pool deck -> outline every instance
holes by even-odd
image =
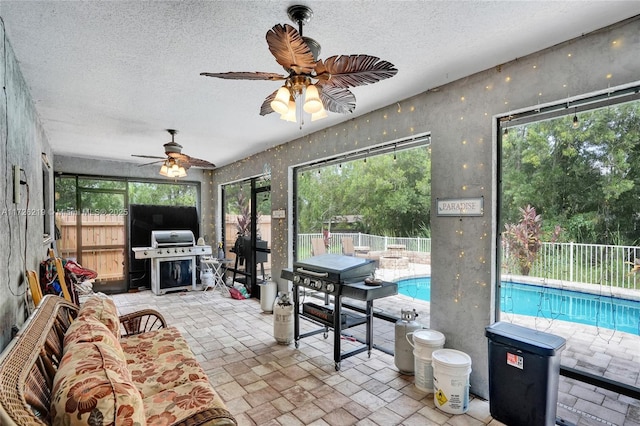
[[[560,336],[567,340],[567,344],[561,355],[561,364],[567,367],[579,369],[640,388],[640,336],[628,333],[558,320],[503,313],[501,320]],[[636,426],[640,425],[640,401],[584,383],[560,376],[557,416],[577,425],[603,425]],[[376,300],[375,308],[385,313],[399,316],[401,308],[415,308],[419,315],[417,320],[425,326],[429,326],[430,303],[401,295]],[[415,276],[430,276],[430,269],[428,265],[411,264],[408,270],[378,270],[376,275],[386,280],[394,281]],[[394,333],[394,325],[380,321],[375,324],[375,343],[393,347]],[[573,286],[563,283],[564,288],[583,291],[580,286]],[[626,298],[633,300],[625,292]]]

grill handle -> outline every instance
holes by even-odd
[[[319,278],[324,278],[328,277],[328,273],[326,272],[320,272],[310,271],[305,269],[301,267],[300,267],[295,270],[299,273],[302,273],[310,275]]]

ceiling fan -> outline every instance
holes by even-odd
[[[171,129],[166,129],[171,135],[171,141],[163,145],[165,150],[165,157],[146,155],[138,155],[132,154],[133,157],[148,158],[157,160],[150,163],[142,164],[141,166],[163,162],[160,172],[162,175],[170,177],[182,177],[186,176],[186,170],[193,166],[194,167],[209,169],[217,167],[211,162],[190,156],[182,153],[182,145],[178,144],[174,139],[177,130]]]
[[[245,80],[263,80],[284,81],[284,85],[269,95],[262,104],[260,111],[262,116],[275,112],[280,113],[283,120],[296,122],[298,112],[302,123],[302,111],[309,113],[312,121],[326,117],[328,111],[344,114],[355,111],[355,95],[347,88],[371,84],[394,76],[398,71],[393,64],[374,56],[360,54],[356,55],[337,55],[319,61],[320,44],[313,39],[302,35],[303,25],[311,19],[313,12],[308,6],[294,5],[287,9],[289,18],[298,24],[298,30],[287,24],[277,24],[267,32],[266,39],[269,49],[279,64],[285,68],[286,75],[264,72],[236,72],[214,73],[203,72],[199,75],[226,79]],[[297,107],[303,105],[302,110]]]

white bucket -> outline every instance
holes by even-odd
[[[468,410],[469,402],[469,375],[471,372],[471,358],[466,353],[451,349],[440,349],[433,352],[433,382],[435,391],[434,396],[434,403],[436,407],[445,412],[451,414],[460,414],[464,413]]]
[[[433,378],[432,355],[433,351],[443,348],[445,341],[445,336],[440,332],[428,329],[421,329],[407,334],[406,338],[410,345],[414,348],[413,352],[414,358],[414,383],[416,387],[423,392],[430,393],[434,392]],[[409,336],[412,336],[413,343],[410,339]]]

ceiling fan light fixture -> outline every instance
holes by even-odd
[[[166,177],[185,177],[187,174],[186,170],[193,166],[201,168],[215,168],[215,164],[208,161],[204,160],[182,153],[182,146],[174,141],[174,136],[178,131],[173,129],[165,129],[170,133],[172,137],[170,142],[164,144],[164,157],[145,155],[131,155],[135,157],[150,158],[160,160],[141,165],[141,166],[162,163],[159,170],[159,174]]]
[[[311,122],[325,118],[328,116],[327,112],[324,107],[320,107],[322,108],[317,112],[311,114]]]
[[[294,97],[290,97],[288,104],[288,109],[286,113],[282,114],[281,114],[280,118],[283,120],[290,122],[297,122],[296,113],[296,104],[293,98]]]
[[[320,99],[318,90],[314,84],[310,84],[306,87],[305,94],[304,111],[310,114],[318,113],[323,107],[322,103]]]
[[[374,56],[361,54],[349,55],[335,55],[323,60],[319,59],[321,47],[317,41],[303,35],[303,26],[308,23],[313,15],[311,8],[305,5],[290,5],[287,10],[289,18],[298,25],[298,29],[288,24],[276,24],[266,33],[266,42],[277,63],[285,69],[286,75],[268,72],[229,72],[219,73],[201,72],[203,76],[235,80],[252,80],[285,81],[284,86],[268,95],[260,107],[261,117],[276,111],[283,120],[298,122],[289,118],[296,115],[299,120],[301,129],[304,122],[304,112],[311,115],[318,114],[312,120],[322,118],[329,112],[346,114],[354,112],[356,100],[349,88],[371,84],[394,76],[398,71],[393,64]],[[289,100],[290,95],[295,99],[293,109]],[[317,86],[312,84],[312,79],[317,80]]]
[[[187,176],[186,169],[175,160],[171,158],[164,161],[159,172],[160,175],[165,176],[171,178],[178,178]]]
[[[286,114],[289,110],[289,101],[291,94],[286,86],[282,86],[278,91],[275,97],[270,104],[272,109],[276,112],[280,114]]]
[[[184,177],[187,175],[185,170],[184,167],[174,162],[169,169],[169,177],[177,178]]]
[[[167,161],[165,161],[162,165],[160,170],[159,173],[160,175],[169,177],[169,168],[167,164]]]

